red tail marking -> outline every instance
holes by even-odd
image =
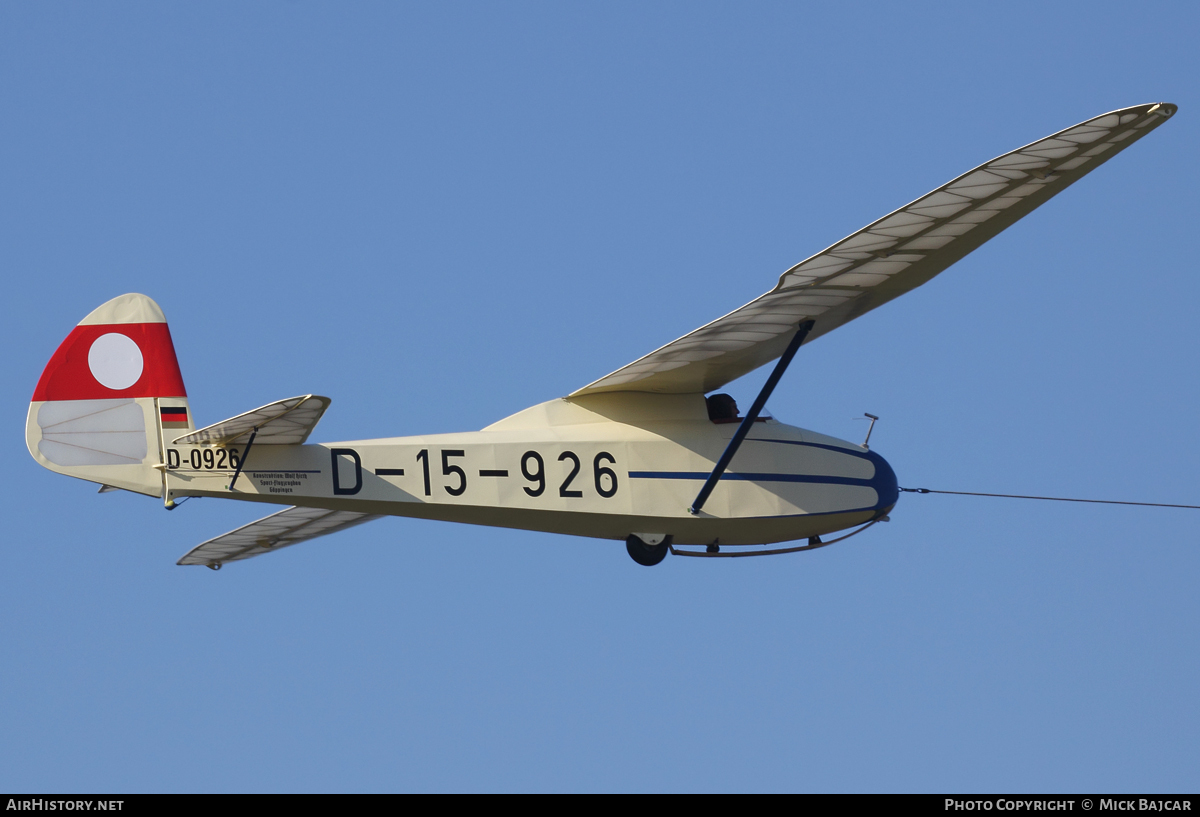
[[[131,397],[187,397],[169,330],[166,323],[147,323],[143,324],[77,325],[56,351],[44,371],[32,397],[33,402]],[[143,359],[142,375],[131,387],[118,390],[107,388],[96,379],[89,366],[88,353],[96,338],[109,333],[120,333],[137,343]]]

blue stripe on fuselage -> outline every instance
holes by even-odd
[[[824,444],[772,439],[748,438],[746,442],[761,442],[804,446],[834,451],[846,455],[869,460],[874,466],[874,475],[871,479],[803,474],[751,473],[725,472],[721,480],[823,484],[869,487],[876,491],[878,499],[875,509],[885,509],[894,506],[899,496],[898,482],[893,469],[881,456],[872,451],[857,451]],[[711,472],[667,471],[631,471],[627,473],[631,479],[707,480]]]
[[[738,473],[726,472],[720,479],[731,480],[765,482],[791,482],[848,485],[867,487],[875,487],[873,480],[833,476],[763,473]],[[636,479],[706,480],[711,472],[629,471],[629,478]]]

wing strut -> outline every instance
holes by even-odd
[[[722,455],[694,501],[688,510],[691,515],[698,514],[735,455],[797,351],[814,325],[814,321],[810,319],[799,324],[797,330],[753,404],[742,421]]]
[[[258,427],[254,427],[251,433],[246,447],[243,453],[233,477],[228,487],[232,491],[242,471],[247,459],[249,453],[252,447],[256,436],[258,432]]]

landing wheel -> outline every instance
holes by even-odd
[[[627,551],[632,559],[641,566],[653,566],[658,564],[668,555],[671,537],[667,536],[659,545],[649,545],[637,536],[631,534],[626,538]]]

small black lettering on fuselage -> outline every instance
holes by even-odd
[[[169,447],[166,451],[166,465],[168,470],[183,470],[202,471],[225,470],[234,471],[240,466],[240,452],[238,448],[213,447],[191,448],[186,458],[181,455],[179,449]]]

